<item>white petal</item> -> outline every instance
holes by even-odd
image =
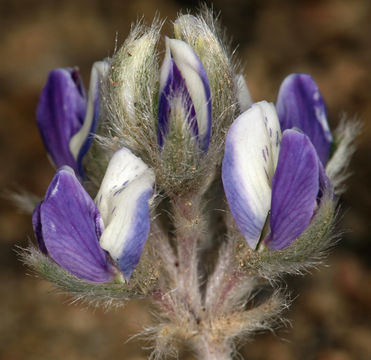
[[[226,141],[226,148],[223,163],[223,183],[230,208],[238,226],[252,248],[256,246],[267,217],[271,203],[271,183],[279,151],[279,143],[281,136],[278,120],[273,105],[264,101],[254,105],[235,120],[228,133]],[[278,140],[277,146],[273,135],[276,131]]]
[[[69,146],[71,152],[76,160],[78,159],[80,151],[90,133],[91,133],[93,122],[98,120],[94,118],[100,115],[95,113],[97,108],[96,102],[99,101],[99,86],[102,80],[107,74],[109,67],[109,65],[107,61],[94,62],[91,72],[89,87],[88,98],[86,113],[83,125],[77,133],[71,138]]]
[[[166,47],[166,51],[164,59],[161,67],[160,74],[160,86],[159,91],[160,95],[163,92],[164,88],[168,81],[169,75],[169,74],[172,70],[172,65],[171,58],[170,49],[167,45]],[[168,41],[168,38],[166,38],[166,41]]]
[[[282,136],[280,125],[277,113],[275,107],[273,103],[269,103],[265,101],[261,101],[254,105],[259,106],[261,110],[264,117],[264,122],[269,138],[270,147],[268,145],[268,155],[271,161],[269,163],[269,171],[268,171],[270,179],[271,179],[275,171],[277,164],[280,148],[280,144]]]
[[[153,171],[139,158],[134,155],[127,149],[123,148],[115,153],[110,162],[95,201],[102,217],[105,227],[100,240],[101,247],[107,251],[116,262],[120,262],[124,257],[124,261],[128,261],[127,256],[132,263],[138,260],[143,246],[148,234],[149,226],[149,215],[148,200],[153,191],[154,179],[155,179]],[[132,249],[135,248],[135,254],[125,252],[128,248]],[[128,272],[129,270],[125,268],[124,275]],[[134,257],[133,261],[130,260]]]

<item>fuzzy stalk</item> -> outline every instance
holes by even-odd
[[[158,354],[171,352],[171,348],[179,341],[188,343],[195,352],[198,359],[207,360],[224,360],[231,359],[232,350],[230,340],[218,326],[218,320],[221,313],[209,311],[202,295],[200,280],[200,254],[199,249],[202,245],[205,233],[204,229],[206,224],[200,202],[200,196],[194,195],[171,198],[174,230],[174,242],[176,250],[176,258],[167,258],[166,251],[161,251],[160,255],[166,264],[166,272],[175,280],[169,283],[159,283],[160,288],[152,298],[161,310],[163,316],[166,320],[166,324],[161,325],[158,329],[156,341]],[[215,284],[218,289],[223,284]],[[170,289],[166,286],[176,286]],[[221,292],[216,288],[217,293]]]
[[[175,198],[172,200],[173,214],[173,220],[175,228],[175,232],[178,260],[175,265],[178,269],[177,274],[177,289],[179,296],[189,305],[189,310],[195,314],[199,313],[201,306],[201,299],[198,268],[198,246],[201,240],[205,224],[203,218],[199,199],[195,196]]]
[[[227,360],[232,359],[232,355],[233,351],[227,341],[219,341],[222,339],[215,340],[209,337],[201,337],[195,346],[195,349],[197,353],[198,359],[207,360]]]

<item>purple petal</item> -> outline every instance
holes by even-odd
[[[129,280],[131,274],[138,262],[148,235],[150,226],[149,201],[153,191],[155,177],[153,171],[139,158],[134,155],[127,148],[122,148],[114,154],[110,161],[99,191],[96,198],[96,202],[102,216],[105,225],[105,229],[101,236],[100,243],[101,247],[106,250],[118,265],[127,280]]]
[[[302,130],[310,139],[317,151],[319,158],[324,166],[327,162],[329,156],[331,144],[333,139],[328,126],[325,103],[317,85],[309,74],[290,74],[282,83],[279,92],[277,102],[277,109],[282,131],[296,127]]]
[[[268,238],[265,242],[268,247],[273,250],[277,250],[282,249],[288,246],[306,229],[310,222],[316,206],[316,201],[319,189],[319,160],[315,149],[307,136],[295,130],[286,130],[283,134],[278,162],[275,174],[272,183],[272,201],[270,217],[270,222],[271,232]]]
[[[35,236],[37,240],[39,249],[43,252],[41,253],[47,254],[47,250],[43,239],[42,232],[42,226],[40,216],[40,209],[42,202],[40,202],[35,208],[32,215],[32,223]]]
[[[131,219],[130,231],[126,236],[126,240],[121,255],[118,260],[118,265],[127,280],[129,280],[132,273],[139,261],[147,238],[149,234],[150,227],[149,206],[149,200],[152,195],[153,191],[152,189],[147,189],[136,199],[135,210]]]
[[[71,166],[77,173],[78,167],[76,161],[68,146],[73,135],[77,133],[83,124],[85,115],[87,102],[85,92],[77,69],[64,68],[66,69],[57,69],[50,72],[47,82],[42,92],[37,109],[36,117],[38,126],[44,143],[56,167],[58,168],[64,165]]]
[[[113,277],[113,271],[111,266],[107,261],[106,255],[99,245],[99,237],[103,230],[103,223],[98,210],[93,201],[78,181],[71,168],[63,167],[57,172],[48,189],[45,198],[40,207],[40,219],[42,226],[42,237],[49,255],[52,259],[62,267],[79,278],[94,282],[105,282],[110,281]]]

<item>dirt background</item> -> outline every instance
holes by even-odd
[[[358,149],[351,166],[353,174],[348,183],[348,190],[341,200],[342,216],[337,229],[344,232],[343,239],[329,258],[328,265],[304,277],[288,279],[288,286],[296,299],[287,314],[293,325],[279,330],[274,334],[261,334],[240,350],[244,359],[255,360],[334,360],[371,360],[371,248],[370,227],[371,194],[370,189],[371,165],[371,2],[366,0],[281,1],[277,0],[216,0],[212,3],[216,11],[221,11],[221,18],[242,60],[249,86],[255,100],[267,99],[274,102],[280,82],[290,72],[310,72],[319,85],[328,105],[330,124],[334,128],[343,113],[363,120],[363,131],[358,140]],[[35,110],[39,93],[50,69],[78,65],[87,84],[92,62],[113,54],[116,32],[119,44],[126,38],[131,22],[143,16],[149,23],[157,12],[172,21],[180,9],[194,10],[198,3],[191,1],[159,0],[115,1],[111,0],[61,1],[12,1],[0,0],[0,172],[0,187],[2,194],[19,186],[42,196],[53,175],[53,169],[49,164],[35,124]],[[27,271],[16,258],[15,247],[25,245],[32,234],[30,216],[21,213],[2,197],[0,207],[0,360],[62,359],[66,360],[109,359],[141,360],[147,358],[149,351],[143,348],[150,344],[139,340],[126,341],[144,326],[152,323],[146,302],[131,302],[125,309],[106,313],[76,305],[68,305],[68,298],[50,293],[52,287],[47,283],[26,275]],[[183,358],[192,359],[192,354],[183,354]],[[165,26],[164,33],[170,33],[170,26]]]

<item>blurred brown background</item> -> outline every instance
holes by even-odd
[[[215,11],[221,11],[221,19],[238,50],[254,100],[275,100],[280,81],[290,72],[310,72],[319,85],[328,105],[330,125],[334,128],[343,112],[363,120],[363,131],[358,140],[358,149],[351,166],[353,174],[348,183],[348,190],[341,200],[342,216],[338,226],[344,233],[342,241],[328,259],[328,265],[304,277],[288,279],[288,285],[296,299],[286,316],[292,321],[292,327],[284,328],[273,334],[257,335],[256,339],[241,349],[244,358],[251,360],[265,359],[371,360],[371,246],[370,225],[371,195],[370,190],[371,166],[371,2],[367,0],[325,0],[321,1],[287,0],[216,0],[212,3]],[[35,110],[39,94],[49,70],[58,67],[78,65],[87,85],[91,62],[113,54],[116,32],[119,44],[126,38],[132,21],[143,16],[150,23],[156,12],[172,21],[180,9],[195,9],[198,3],[190,0],[94,0],[72,1],[0,0],[0,183],[2,193],[20,186],[39,195],[43,195],[54,171],[49,164],[35,124]],[[67,305],[68,298],[50,293],[52,287],[47,283],[26,275],[27,271],[16,258],[14,246],[25,245],[32,235],[30,215],[21,214],[9,201],[1,198],[0,213],[0,359],[7,360],[53,359],[57,360],[116,359],[138,360],[147,358],[149,351],[144,349],[150,343],[137,340],[124,342],[152,320],[146,302],[131,302],[125,309],[106,313],[76,305]],[[193,358],[189,353],[184,358]]]

